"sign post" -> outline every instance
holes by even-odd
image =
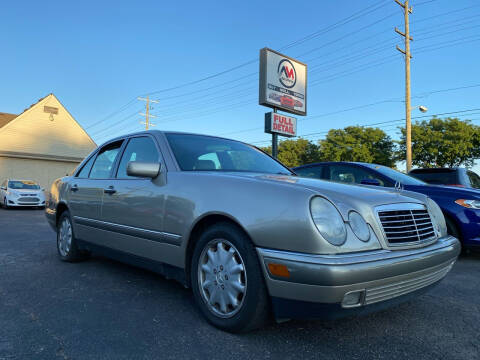
[[[278,151],[278,135],[290,137],[296,136],[296,118],[282,115],[277,113],[277,110],[299,115],[306,116],[306,101],[307,65],[299,61],[267,48],[262,48],[260,52],[259,100],[259,104],[273,108],[273,112],[265,114],[265,132],[272,134],[272,156],[277,159]]]
[[[278,157],[278,135],[276,132],[272,132],[272,155],[274,159],[277,159]],[[275,108],[273,108],[273,113],[275,114],[277,113],[277,109]],[[267,130],[266,131],[267,133]]]

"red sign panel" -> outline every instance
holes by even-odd
[[[297,130],[297,119],[293,117],[288,116],[276,113],[271,112],[265,114],[265,132],[270,133],[277,133],[284,136],[288,137],[292,137],[296,136]]]

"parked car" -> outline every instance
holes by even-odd
[[[409,172],[410,175],[425,182],[430,184],[456,186],[470,188],[480,189],[480,176],[474,172],[465,168],[455,167],[457,168],[424,168],[414,169]]]
[[[45,196],[44,191],[35,181],[28,180],[5,179],[0,186],[0,202],[4,208],[15,207],[37,207],[41,208],[45,206]]]
[[[421,194],[350,186],[297,177],[290,170],[255,147],[236,141],[216,137],[172,132],[149,131],[116,138],[106,143],[89,155],[72,175],[56,180],[52,187],[46,210],[47,219],[57,234],[57,248],[60,260],[76,262],[93,251],[154,270],[191,288],[201,312],[210,323],[229,332],[246,331],[260,326],[269,318],[271,308],[277,319],[342,316],[384,308],[415,296],[443,278],[452,267],[460,251],[459,241],[448,234],[441,210],[433,201]]]
[[[420,180],[385,166],[373,164],[354,162],[327,162],[307,165],[293,169],[298,175],[339,182],[382,186],[391,188],[398,186],[403,189],[420,193],[427,195],[439,205],[446,219],[449,234],[460,239],[464,248],[480,248],[480,191],[448,186],[440,186],[430,185]]]

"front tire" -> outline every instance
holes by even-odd
[[[207,229],[199,238],[194,249],[191,267],[191,282],[195,300],[202,313],[211,324],[223,330],[231,332],[246,332],[264,325],[270,314],[269,301],[261,267],[254,247],[249,238],[237,227],[228,223],[219,223]]]
[[[74,232],[70,215],[68,211],[64,211],[61,215],[57,225],[57,249],[59,256],[62,261],[70,262],[74,262],[79,261],[85,259],[85,253],[82,253],[78,248],[77,242],[74,235]]]
[[[6,210],[10,209],[9,208],[8,203],[6,197],[3,199],[3,205]]]

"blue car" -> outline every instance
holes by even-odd
[[[407,190],[422,193],[433,199],[441,208],[445,216],[449,233],[461,240],[464,249],[480,249],[480,190],[446,186],[430,185],[422,181],[382,165],[356,162],[325,162],[301,166],[293,169],[299,176],[322,179],[332,181],[356,184],[373,185],[388,187],[397,187]]]

